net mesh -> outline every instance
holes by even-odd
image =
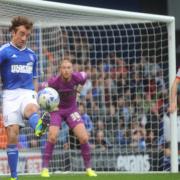
[[[92,160],[94,169],[100,171],[159,171],[170,170],[169,137],[165,135],[164,121],[170,121],[167,113],[168,97],[168,41],[167,24],[163,22],[139,22],[129,19],[119,20],[115,17],[88,15],[64,11],[59,12],[55,10],[52,12],[47,10],[46,8],[23,5],[11,4],[7,2],[0,14],[2,18],[0,28],[0,44],[7,43],[10,39],[7,23],[2,24],[13,16],[19,14],[31,17],[35,20],[36,25],[28,44],[29,47],[36,52],[39,60],[38,66],[39,82],[45,81],[53,75],[57,74],[58,66],[62,58],[66,56],[72,56],[74,71],[84,71],[88,73],[89,77],[80,94],[79,100],[79,108],[90,136],[89,142],[92,150]],[[65,123],[63,123],[50,166],[50,171],[80,171],[84,170],[83,162],[79,150],[79,143]],[[19,143],[20,154],[19,169],[20,173],[31,173],[38,172],[41,168],[41,153],[43,150],[47,135],[39,139],[34,136],[32,131],[28,125],[20,132]],[[25,157],[29,152],[36,153],[30,158]],[[0,154],[0,164],[2,167],[3,158]],[[8,173],[8,170],[2,170],[2,174]],[[27,10],[31,7],[31,11]],[[105,19],[105,23],[101,22]]]

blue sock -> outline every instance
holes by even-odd
[[[16,178],[17,176],[17,171],[18,155],[18,149],[16,144],[11,144],[7,146],[7,150],[8,162],[10,168],[11,176],[11,177]]]
[[[39,119],[40,119],[40,117],[38,113],[36,112],[34,113],[30,116],[28,121],[30,125],[33,129],[35,129]]]

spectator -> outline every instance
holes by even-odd
[[[69,128],[65,122],[63,120],[61,130],[60,131],[58,141],[58,145],[59,143],[61,147],[65,150],[69,149],[69,136],[68,138],[69,134]]]
[[[119,124],[118,129],[116,135],[116,141],[119,146],[124,145],[130,144],[131,140],[130,139],[130,134],[127,128],[125,126],[124,119],[123,117],[119,120]]]
[[[115,58],[115,68],[114,66],[111,70],[112,74],[112,79],[122,78],[126,79],[124,78],[127,78],[127,72],[128,74],[127,66],[125,62],[122,58],[116,57]]]
[[[43,61],[45,63],[43,64],[45,68],[44,67],[45,72],[44,70],[44,76],[45,74],[46,78],[45,80],[49,79],[52,75],[55,75],[53,74],[57,71],[56,67],[57,69],[57,65],[56,63],[53,55],[48,49],[45,45],[43,48],[43,59],[44,57]]]
[[[112,104],[113,97],[115,98],[114,96],[118,95],[117,94],[115,82],[109,77],[105,77],[104,82],[104,89],[105,103],[106,107],[109,108],[110,104]]]
[[[137,130],[133,131],[133,132],[131,136],[132,140],[130,146],[136,148],[141,151],[144,151],[146,149],[146,145],[145,140],[143,136],[142,131],[138,130]]]
[[[107,131],[107,136],[111,142],[111,143],[115,143],[115,140],[116,132],[118,128],[118,114],[117,109],[114,104],[113,105],[112,103],[107,111],[106,117],[105,119],[105,123]]]
[[[157,135],[156,137],[153,129],[149,129],[147,130],[146,141],[146,145],[149,150],[151,150],[151,151],[156,149],[157,147]]]
[[[100,87],[99,86],[99,82],[96,78],[93,82],[92,93],[93,101],[97,102],[101,104],[102,104],[102,92]]]
[[[87,74],[87,79],[83,87],[82,88],[81,93],[80,91],[80,96],[81,100],[85,100],[86,97],[89,91],[90,92],[92,89],[92,82],[90,78],[91,76],[91,71],[90,67],[86,67],[85,70],[85,71]]]
[[[96,123],[96,128],[94,129],[99,130],[100,130],[104,131],[105,127],[104,122],[102,120],[98,120]]]
[[[90,117],[85,111],[85,105],[82,103],[80,103],[79,106],[79,112],[84,122],[86,128],[90,136],[93,130],[94,129],[93,124]]]
[[[89,143],[93,144],[95,149],[100,149],[98,150],[105,151],[107,149],[112,147],[112,146],[105,136],[104,137],[104,133],[103,130],[97,130],[95,133],[95,139],[93,143],[92,141]],[[92,148],[92,145],[91,146]]]

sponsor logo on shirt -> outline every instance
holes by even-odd
[[[59,92],[60,98],[64,98],[74,96],[76,96],[76,91],[70,91],[68,92]]]
[[[32,63],[28,63],[25,65],[11,65],[11,72],[14,73],[24,73],[31,74],[32,72],[33,67],[32,69]]]

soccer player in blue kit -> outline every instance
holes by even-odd
[[[17,16],[12,19],[10,29],[12,37],[11,38],[11,42],[5,44],[1,46],[0,51],[0,64],[1,68],[2,90],[3,88],[2,99],[3,103],[2,107],[3,111],[4,125],[7,130],[7,135],[8,139],[7,150],[8,163],[10,168],[11,176],[11,180],[17,180],[18,178],[17,174],[18,152],[17,144],[18,142],[19,128],[24,126],[23,119],[28,119],[29,124],[35,131],[35,136],[40,136],[44,133],[48,126],[43,125],[43,119],[47,118],[45,114],[41,119],[38,113],[39,106],[38,106],[36,98],[36,91],[38,86],[36,68],[37,59],[36,56],[32,50],[26,47],[26,43],[31,33],[33,26],[33,22],[26,17],[22,16]]]
[[[54,111],[50,112],[50,117],[51,117],[48,136],[47,141],[43,155],[43,159],[42,166],[43,168],[41,174],[42,177],[49,177],[49,169],[48,171],[49,161],[51,160],[53,152],[57,139],[61,125],[62,121],[64,120],[73,132],[78,139],[80,143],[81,154],[83,158],[84,164],[86,171],[87,176],[97,176],[94,170],[91,169],[92,164],[91,163],[91,156],[90,147],[88,141],[88,134],[83,121],[79,112],[77,104],[76,99],[77,90],[86,82],[87,76],[86,72],[73,72],[73,66],[71,60],[67,57],[62,59],[60,64],[59,73],[58,75],[49,79],[45,86],[48,86],[53,88],[59,93],[60,97],[60,101],[58,109]]]

